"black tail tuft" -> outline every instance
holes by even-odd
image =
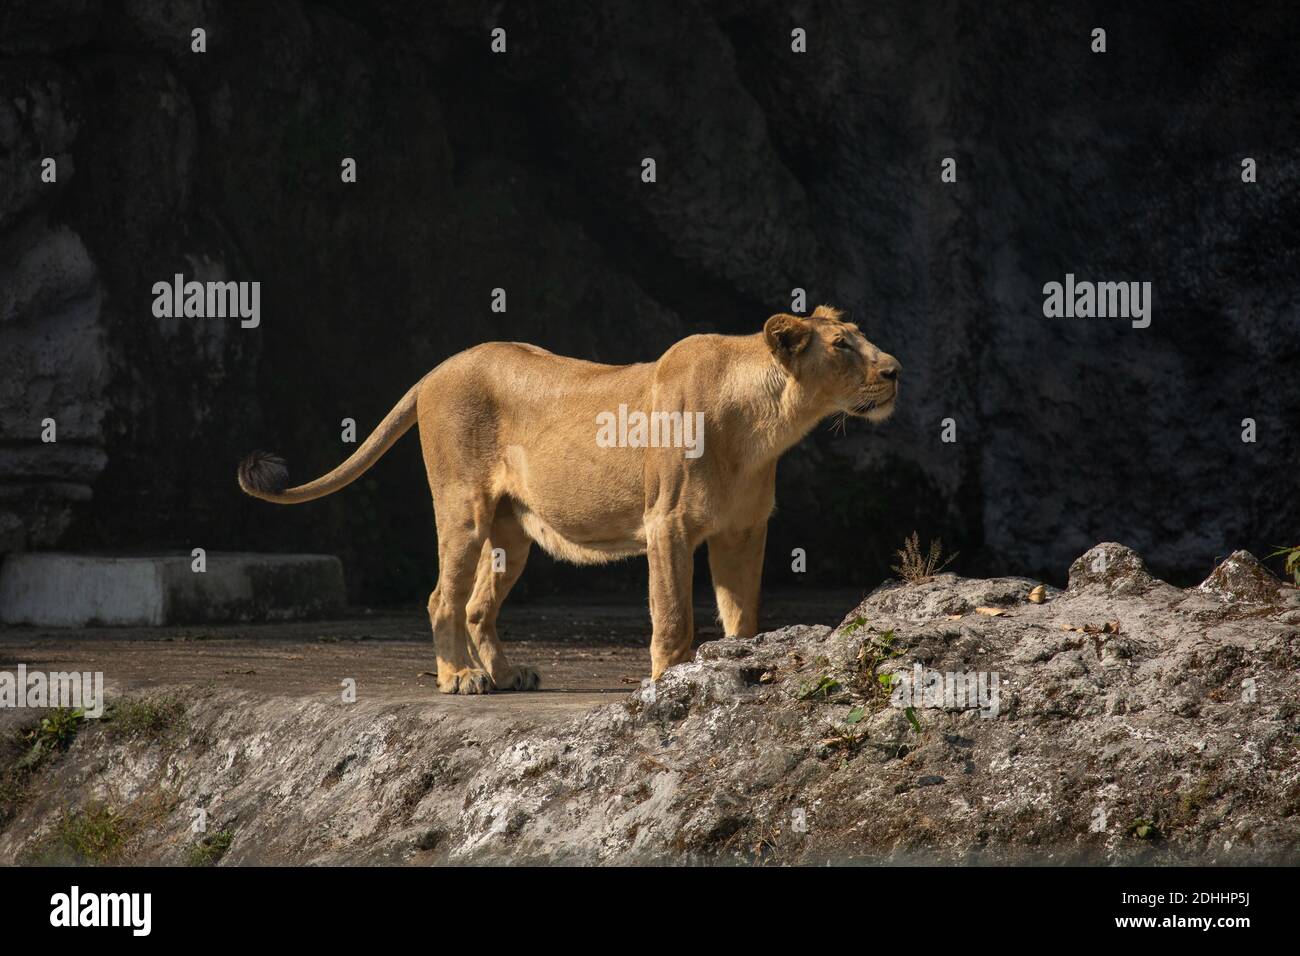
[[[254,451],[241,462],[238,469],[239,482],[244,491],[268,494],[278,494],[288,486],[288,470],[285,460],[272,453],[261,451]]]

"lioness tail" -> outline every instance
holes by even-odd
[[[255,451],[242,461],[238,469],[238,484],[245,493],[262,500],[280,504],[296,504],[326,496],[346,486],[364,474],[416,421],[417,382],[403,397],[355,452],[338,467],[309,483],[287,489],[288,472],[284,459],[267,452]]]

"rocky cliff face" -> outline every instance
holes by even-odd
[[[194,855],[193,821],[199,807],[229,863],[454,862],[520,860],[624,863],[657,860],[712,862],[1293,862],[1300,835],[1300,696],[1297,692],[1300,591],[1282,585],[1243,551],[1230,557],[1199,587],[1182,590],[1152,577],[1136,552],[1102,543],[1077,558],[1063,592],[1024,578],[968,579],[951,575],[877,588],[835,628],[795,626],[744,640],[718,640],[621,701],[575,717],[533,708],[488,708],[488,701],[437,697],[425,703],[294,701],[207,687],[163,690],[183,706],[183,719],[138,726],[133,737],[117,718],[84,727],[66,754],[52,759],[1,807],[0,862],[51,860],[75,848],[88,819],[113,836],[111,860],[176,862]]]
[[[810,301],[839,303],[906,366],[903,409],[888,426],[814,437],[784,465],[768,580],[789,582],[789,549],[802,546],[821,581],[879,575],[903,533],[942,534],[968,564],[1045,576],[1098,537],[1124,537],[1163,572],[1194,581],[1230,550],[1290,541],[1300,512],[1287,480],[1299,453],[1295,257],[1300,247],[1293,97],[1300,71],[1288,45],[1298,17],[1289,4],[1239,17],[1207,1],[1168,12],[1070,4],[993,12],[984,4],[822,6],[794,15],[778,3],[697,3],[668,18],[632,2],[573,4],[565,17],[474,3],[334,2],[10,0],[0,18],[0,551],[51,546],[283,547],[341,551],[357,596],[406,598],[427,589],[433,536],[413,440],[342,499],[275,514],[234,496],[231,465],[254,445],[288,453],[299,477],[331,467],[349,448],[338,440],[345,416],[368,429],[416,377],[457,349],[488,339],[522,339],[605,362],[644,360],[690,331],[750,332],[804,287]],[[180,272],[191,278],[261,281],[263,326],[153,317],[151,285]],[[1069,273],[1093,281],[1151,281],[1153,323],[1043,317],[1042,286]],[[508,53],[489,53],[488,31],[507,29]],[[58,446],[39,442],[44,417],[58,421]],[[807,29],[809,53],[790,53],[792,28]],[[1107,28],[1107,53],[1090,53],[1092,27]],[[340,183],[341,158],[357,159],[357,183]],[[657,159],[658,183],[641,183],[640,161]],[[193,27],[207,29],[207,53],[190,52]],[[1258,183],[1241,182],[1243,157],[1258,161]],[[940,182],[942,158],[956,158],[957,182]],[[506,314],[488,308],[495,287],[508,290]],[[57,160],[57,182],[40,181],[45,157]],[[1244,418],[1255,419],[1258,441],[1241,442]],[[943,419],[954,419],[957,442],[940,441]]]

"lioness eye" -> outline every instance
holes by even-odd
[[[837,349],[852,350],[853,346],[848,340],[840,339],[835,342],[834,345]]]

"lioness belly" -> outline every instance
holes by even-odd
[[[553,450],[550,455],[516,444],[504,449],[502,490],[525,532],[551,556],[576,564],[603,563],[644,553],[645,549],[639,469],[611,472],[601,468],[602,461],[585,460],[579,452]]]
[[[512,504],[517,518],[529,537],[553,557],[576,564],[599,564],[646,553],[644,538],[638,535],[617,534],[608,538],[584,534],[581,539],[563,533],[521,502],[514,500]]]

